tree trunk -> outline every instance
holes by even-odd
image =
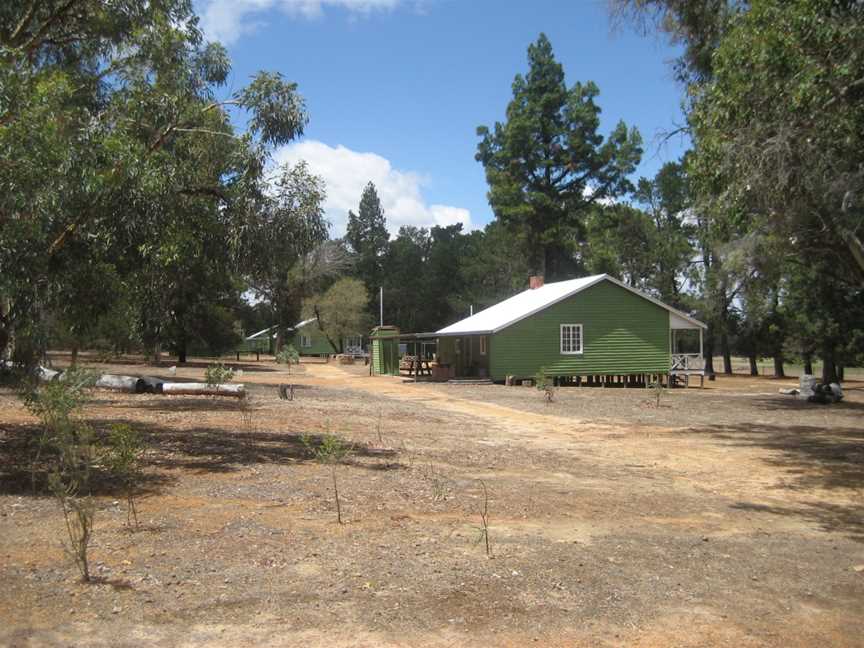
[[[284,345],[284,330],[281,325],[277,325],[277,328],[275,344],[275,351],[274,355],[277,355],[281,352]]]
[[[733,371],[732,369],[731,352],[729,344],[728,335],[725,331],[722,331],[720,341],[724,367],[724,374],[728,375],[732,375]]]
[[[837,375],[833,348],[827,349],[823,352],[822,383],[829,384],[833,382],[837,382]]]
[[[714,336],[713,325],[709,325],[704,335],[703,342],[704,371],[706,376],[709,376],[709,380],[713,380],[715,372],[713,365],[714,343]]]
[[[4,360],[8,358],[10,354],[8,352],[10,337],[9,333],[4,324],[0,323],[0,360]]]
[[[845,378],[845,370],[844,372],[845,367],[842,365],[838,365],[836,369],[837,378],[841,383]]]
[[[750,376],[759,376],[759,371],[757,361],[757,357],[754,355],[750,355],[748,356],[750,371]]]
[[[804,355],[804,375],[813,375],[812,357],[810,353]]]
[[[0,361],[8,359],[11,356],[9,347],[11,342],[10,317],[9,311],[11,310],[8,301],[5,297],[0,296]]]
[[[160,362],[161,358],[161,345],[158,341],[151,344],[150,350],[150,356],[151,364],[158,366]]]
[[[774,363],[774,378],[785,378],[784,365],[784,359],[782,353],[779,352],[775,354],[773,359]]]
[[[187,346],[185,340],[182,340],[178,347],[178,363],[183,364],[187,362]]]
[[[71,352],[71,366],[76,366],[78,358],[79,350],[79,346],[76,341],[73,345]]]

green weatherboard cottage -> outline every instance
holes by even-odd
[[[503,381],[508,377],[531,378],[542,368],[547,375],[561,377],[622,377],[679,374],[701,374],[700,364],[703,323],[604,274],[544,285],[542,277],[532,277],[529,289],[437,332],[439,364],[452,367],[457,377],[477,377]],[[693,340],[692,353],[679,353],[679,332],[698,331],[698,353]]]

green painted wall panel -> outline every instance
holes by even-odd
[[[370,335],[371,357],[373,375],[399,375],[399,330],[394,327],[384,327],[383,329],[376,327]]]
[[[315,322],[311,322],[296,331],[294,335],[287,342],[292,344],[300,355],[327,355],[337,353],[321,331]],[[307,347],[301,346],[301,334],[311,338],[311,346]]]
[[[543,366],[549,375],[625,374],[669,372],[670,367],[669,314],[667,310],[608,281],[604,281],[515,324],[493,335],[489,345],[491,377],[501,381],[508,375],[531,377]],[[560,324],[583,324],[583,353],[579,355],[560,354]]]

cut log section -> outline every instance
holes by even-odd
[[[226,396],[241,398],[245,397],[245,388],[243,384],[234,384],[212,385],[205,383],[174,383],[166,382],[162,384],[162,393],[168,395],[203,395]]]
[[[135,393],[137,394],[144,393],[146,389],[146,384],[144,380],[140,378],[132,376],[106,374],[101,376],[95,384],[96,388],[107,389],[129,393]]]
[[[153,394],[162,394],[163,390],[164,380],[153,377],[145,376],[141,378],[145,385],[145,392]]]

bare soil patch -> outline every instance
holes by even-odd
[[[757,646],[862,645],[864,614],[864,540],[864,391],[852,384],[845,403],[831,407],[802,404],[777,395],[778,380],[721,377],[707,389],[668,392],[657,409],[646,390],[561,389],[550,405],[532,388],[409,384],[391,378],[371,378],[363,365],[303,364],[289,376],[272,362],[242,364],[254,411],[250,424],[234,400],[98,393],[87,411],[97,429],[122,419],[145,433],[151,450],[141,505],[142,532],[127,531],[122,499],[101,483],[93,557],[101,584],[81,585],[60,546],[62,517],[51,499],[30,493],[16,450],[36,425],[9,390],[0,392],[0,643],[11,645],[173,646],[178,645],[503,646]],[[348,524],[337,525],[329,470],[309,460],[299,435],[338,434],[354,444],[355,454],[337,469]],[[488,487],[493,558],[487,558],[478,538],[483,481]],[[165,374],[169,367],[147,368],[135,363],[110,365],[114,373]],[[200,380],[205,362],[174,369],[174,377]],[[295,401],[279,401],[276,384],[296,383]]]

